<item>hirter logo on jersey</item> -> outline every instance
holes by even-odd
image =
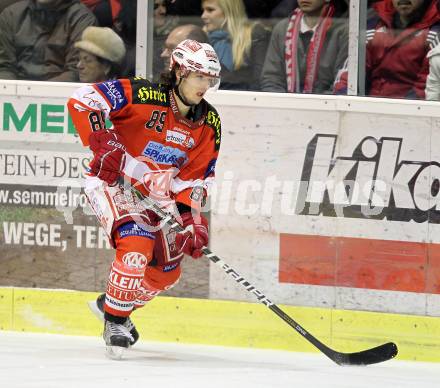
[[[134,103],[149,103],[153,102],[158,103],[163,103],[159,105],[167,106],[167,93],[160,89],[153,88],[150,86],[146,87],[144,86],[140,87],[135,98],[134,99]]]
[[[183,151],[174,147],[166,146],[158,142],[150,141],[147,145],[142,154],[150,159],[154,162],[160,164],[171,165],[180,168],[187,162],[188,158],[187,154]]]
[[[206,121],[208,125],[212,127],[215,133],[214,132],[215,146],[215,150],[219,150],[220,149],[221,137],[221,122],[220,117],[217,112],[210,110],[207,115],[206,117]]]

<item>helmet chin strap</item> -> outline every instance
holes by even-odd
[[[177,96],[184,105],[191,108],[192,107],[197,104],[190,104],[182,95],[179,90],[179,86],[180,86],[183,80],[183,78],[180,78],[179,83],[175,85],[173,89]]]

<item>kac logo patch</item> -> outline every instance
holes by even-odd
[[[145,268],[147,264],[147,258],[142,254],[138,252],[128,252],[123,256],[122,261],[129,267],[139,269]]]

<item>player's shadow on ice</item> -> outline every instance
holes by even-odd
[[[160,350],[155,349],[153,350],[148,348],[148,345],[137,344],[136,347],[131,348],[126,351],[122,360],[131,361],[141,361],[152,366],[159,366],[165,363],[171,364],[175,367],[192,365],[201,368],[221,368],[240,369],[253,368],[257,367],[261,369],[267,368],[281,370],[290,370],[295,366],[287,362],[273,362],[268,359],[267,362],[259,360],[246,360],[237,358],[231,359],[216,356],[212,356],[201,353],[197,354],[185,352],[178,352],[166,349]],[[304,368],[293,368],[297,371]]]

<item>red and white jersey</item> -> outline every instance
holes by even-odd
[[[115,80],[84,86],[77,90],[68,102],[69,111],[83,144],[88,147],[89,133],[104,128],[107,118],[111,121],[114,130],[122,136],[129,155],[123,172],[133,179],[142,180],[149,171],[169,172],[172,176],[171,192],[175,201],[194,207],[194,201],[202,200],[202,194],[209,186],[213,182],[216,162],[221,142],[221,125],[220,118],[216,110],[204,100],[195,108],[193,121],[179,114],[170,86],[151,83],[145,79],[136,78]],[[138,168],[140,164],[144,167]]]

